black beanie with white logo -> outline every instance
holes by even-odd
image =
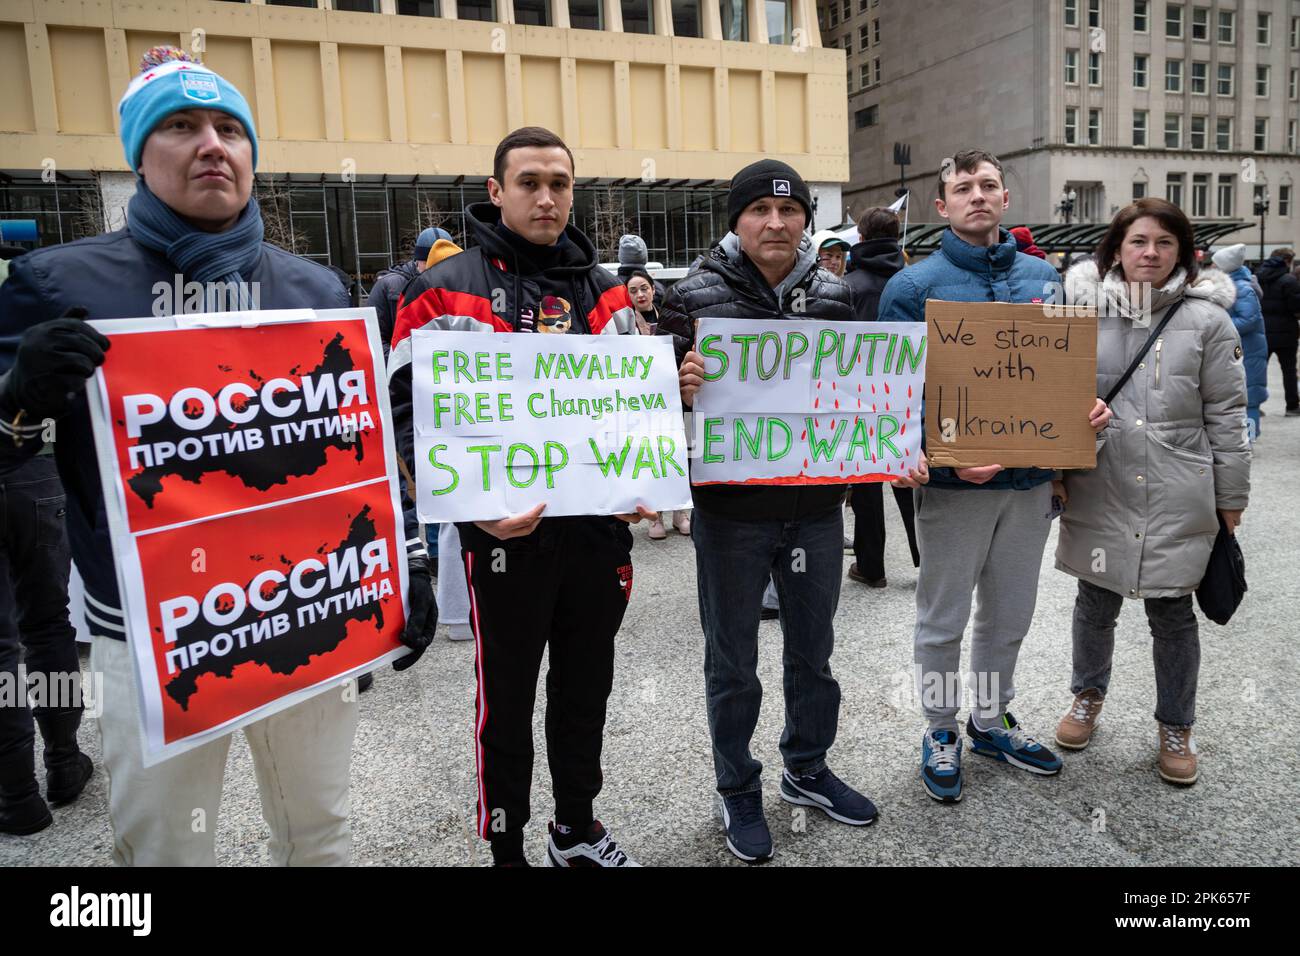
[[[759,199],[769,197],[790,198],[802,205],[807,217],[806,226],[812,222],[811,196],[807,184],[793,168],[783,162],[768,159],[756,162],[742,169],[731,180],[728,202],[728,229],[734,232],[738,218],[747,206]]]

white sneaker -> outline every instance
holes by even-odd
[[[552,867],[639,867],[640,865],[629,858],[612,839],[599,821],[594,821],[586,835],[587,842],[580,842],[568,849],[561,849],[556,842],[556,829],[554,822],[548,823],[548,837],[546,865]]]

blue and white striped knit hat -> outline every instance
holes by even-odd
[[[127,162],[133,171],[138,170],[145,141],[163,119],[179,110],[208,109],[222,111],[236,118],[243,124],[251,142],[253,169],[257,167],[258,143],[251,109],[239,90],[218,74],[175,47],[162,46],[152,48],[144,54],[139,75],[131,82],[118,105],[121,122],[121,137]]]

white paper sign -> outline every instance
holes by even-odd
[[[916,466],[923,433],[921,418],[926,329],[921,323],[879,323],[701,318],[697,333],[697,349],[704,358],[705,378],[694,403],[697,452],[692,471],[692,483],[773,484],[807,485],[892,480]]]
[[[634,513],[639,504],[655,511],[690,507],[687,442],[683,425],[675,361],[670,337],[546,335],[533,333],[485,334],[429,330],[412,333],[412,355],[417,507],[422,522],[494,520],[526,511],[543,502],[546,516]]]

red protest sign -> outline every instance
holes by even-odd
[[[246,328],[189,328],[117,334],[116,323],[103,326],[114,342],[103,372],[104,386],[112,396],[113,440],[130,526],[137,531],[258,506],[385,476],[384,436],[377,403],[386,381],[379,376],[364,320],[286,323]]]
[[[113,344],[89,391],[96,447],[126,623],[142,699],[147,766],[343,683],[352,674],[407,653],[397,639],[405,623],[406,551],[381,350],[372,310],[337,310],[320,313],[263,313],[254,327],[232,326],[210,316],[95,322]]]
[[[398,566],[405,561],[405,541],[394,532],[401,527],[385,483],[373,484],[287,504],[268,512],[259,510],[139,536],[138,547],[149,634],[149,652],[162,713],[162,739],[168,744],[222,726],[279,699],[370,663],[393,649],[396,629],[404,619]]]

